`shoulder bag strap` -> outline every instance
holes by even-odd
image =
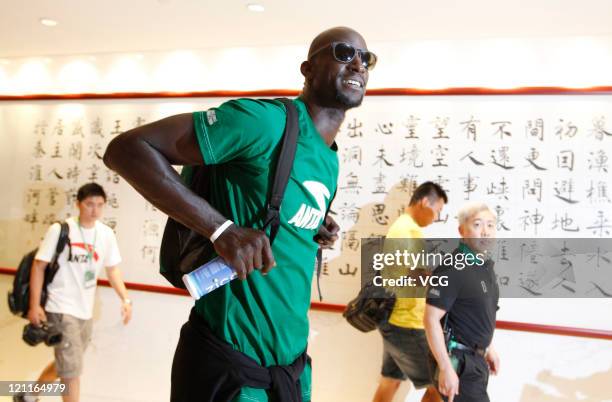
[[[286,123],[283,135],[281,149],[278,160],[272,188],[267,206],[265,228],[270,226],[270,244],[272,244],[278,232],[280,225],[280,209],[295,157],[299,132],[297,109],[292,100],[285,98],[278,98],[286,107]]]

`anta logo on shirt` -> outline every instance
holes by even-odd
[[[95,251],[91,245],[82,243],[71,243],[71,247],[76,248],[80,248],[86,251],[88,254],[79,254],[73,253],[69,259],[70,262],[77,263],[85,263],[89,261],[89,254],[93,250],[93,257],[94,261],[98,261],[99,257],[98,253]]]
[[[289,221],[289,223],[298,228],[305,229],[315,229],[319,227],[326,211],[326,200],[330,198],[330,193],[326,186],[319,182],[313,181],[306,181],[302,184],[311,194],[314,197],[317,207],[313,207],[303,203],[298,211]]]

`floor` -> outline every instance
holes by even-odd
[[[86,353],[82,381],[81,402],[160,402],[168,400],[170,366],[180,327],[187,317],[192,301],[189,297],[164,295],[142,292],[131,292],[130,296],[134,301],[134,318],[128,326],[121,325],[118,300],[111,288],[100,288],[97,295],[92,344]],[[571,401],[612,402],[612,342],[607,341],[506,331],[496,331],[495,342],[502,359],[501,374],[490,379],[489,394],[494,402],[566,402]],[[340,314],[311,311],[310,315],[311,325],[309,352],[313,359],[313,401],[321,402],[344,401],[365,402],[370,401],[377,385],[382,345],[378,332],[363,334],[356,331],[346,323]],[[52,350],[44,345],[30,347],[21,340],[21,333],[26,321],[10,314],[4,297],[0,301],[0,381],[19,381],[36,379],[40,371],[52,358]],[[419,402],[422,392],[411,391],[409,382],[405,382],[394,402]],[[6,295],[13,277],[0,274],[0,295]],[[42,401],[57,402],[60,397],[45,397]],[[0,402],[10,401],[10,397],[0,396]]]

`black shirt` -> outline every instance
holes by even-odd
[[[427,304],[440,308],[448,312],[448,325],[458,342],[474,348],[487,348],[491,343],[495,326],[499,297],[499,289],[493,267],[495,263],[491,260],[486,260],[483,265],[470,265],[460,270],[451,265],[441,265],[434,270],[432,276],[442,277],[448,276],[448,286],[440,286],[436,280],[432,282],[437,286],[430,286],[427,293]],[[461,243],[459,248],[454,251],[452,255],[471,253],[470,249]]]

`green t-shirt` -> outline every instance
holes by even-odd
[[[207,322],[212,330],[218,337],[265,366],[290,364],[305,350],[309,329],[307,314],[310,303],[311,282],[315,265],[317,246],[313,238],[322,222],[330,200],[336,189],[338,173],[337,152],[326,144],[314,125],[302,100],[298,98],[293,101],[298,111],[300,132],[294,163],[281,208],[281,226],[272,248],[277,265],[264,277],[257,270],[244,281],[236,280],[212,292],[196,302],[196,310]],[[222,214],[240,226],[263,228],[265,207],[273,178],[286,120],[285,107],[279,100],[238,99],[226,102],[219,107],[193,114],[196,134],[205,163],[218,165],[211,181],[210,203]],[[236,401],[267,401],[266,392],[260,389],[244,388]],[[301,378],[303,399],[308,402],[311,398],[310,366],[307,366]]]

